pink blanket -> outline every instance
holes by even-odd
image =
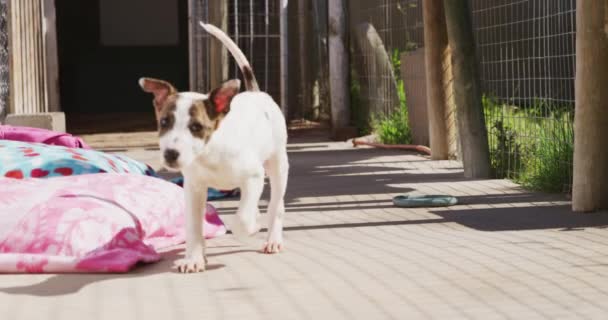
[[[80,138],[67,133],[63,133],[42,129],[36,128],[4,125],[0,125],[0,140],[11,140],[16,141],[40,143],[63,146],[73,148],[80,148],[89,149],[90,147]]]
[[[161,258],[156,250],[185,242],[183,189],[169,182],[143,175],[95,174],[46,179],[29,179],[23,180],[0,178],[0,272],[7,273],[110,272],[126,272],[139,262],[154,262]],[[207,238],[225,234],[226,230],[213,206],[208,205],[204,221],[201,221],[201,232],[204,231]]]

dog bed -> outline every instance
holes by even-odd
[[[0,176],[19,179],[30,178],[42,178],[107,172],[116,173],[133,173],[154,176],[154,170],[149,166],[124,156],[108,154],[94,150],[73,148],[37,143],[31,143],[18,141],[0,140]]]
[[[99,173],[123,173],[140,174],[160,178],[150,166],[125,156],[110,154],[94,150],[74,148],[38,143],[32,143],[20,141],[0,140],[0,177],[20,179],[31,178],[44,178]],[[214,200],[237,195],[238,191],[225,191],[208,189],[208,200]],[[180,177],[171,181],[181,186],[183,182]]]
[[[0,178],[0,257],[0,273],[114,272],[126,272],[139,262],[152,262],[160,260],[157,250],[185,242],[184,226],[185,216],[184,212],[183,189],[169,182],[143,175],[106,173],[102,174],[73,176],[50,179],[16,179]],[[201,226],[207,238],[225,234],[226,230],[214,208],[208,204]]]

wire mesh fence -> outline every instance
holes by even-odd
[[[491,161],[496,178],[512,178],[534,188],[553,191],[570,191],[572,175],[575,52],[575,0],[470,0],[482,85],[484,92],[484,107],[491,151]],[[426,122],[426,107],[424,70],[422,1],[410,0],[373,0],[369,1],[350,1],[349,11],[351,23],[352,65],[351,75],[352,81],[353,112],[358,126],[365,125],[370,117],[397,113],[399,102],[406,100],[401,95],[405,93],[410,120],[409,125],[418,143],[428,143],[428,138],[418,137],[428,132],[428,125],[416,129],[416,125]]]
[[[192,89],[201,92],[208,92],[214,82],[218,81],[215,76],[224,81],[228,78],[243,78],[235,61],[230,55],[223,59],[214,57],[213,44],[222,46],[213,39],[198,25],[200,20],[219,25],[224,24],[228,34],[242,50],[250,62],[252,66],[261,89],[269,93],[276,101],[280,101],[280,0],[233,0],[225,1],[191,0],[191,14],[193,18],[191,22],[191,77]],[[215,68],[222,69],[216,73],[209,71]]]
[[[289,74],[289,118],[298,121],[303,119],[318,122],[329,122],[330,115],[329,94],[329,59],[327,46],[328,36],[328,0],[301,0],[290,2],[287,21],[290,35],[288,44]]]
[[[524,1],[472,0],[471,5],[483,86],[485,93],[484,102],[491,154],[491,161],[497,177],[508,177],[534,188],[553,191],[570,191],[572,175],[574,97],[575,53],[575,0],[542,0]]]
[[[572,175],[575,49],[575,0],[469,0],[477,45],[492,163],[496,177],[507,177],[541,189],[569,192]],[[345,0],[348,15],[351,70],[351,112],[354,124],[365,133],[377,119],[388,120],[378,127],[395,143],[411,142],[428,144],[428,122],[426,112],[426,94],[422,0]],[[215,83],[230,77],[242,77],[232,57],[218,52],[221,46],[198,26],[199,20],[220,24],[242,49],[252,64],[262,90],[269,92],[277,102],[281,100],[281,91],[285,84],[281,78],[281,15],[280,0],[231,0],[225,1],[189,0],[191,13],[190,37],[191,51],[191,82],[193,91],[208,92]],[[304,118],[317,120],[330,113],[327,101],[329,92],[327,39],[328,33],[327,0],[302,0],[289,2],[287,23],[289,29],[288,50],[288,120]],[[6,73],[1,68],[3,60],[3,37],[0,29],[0,109],[3,101],[2,83],[6,82]],[[0,28],[4,21],[0,15]]]
[[[407,90],[404,85],[404,78],[411,75],[401,74],[402,57],[417,51],[423,47],[423,28],[421,0],[356,0],[349,2],[348,10],[350,23],[351,63],[351,95],[352,111],[356,125],[366,131],[369,127],[369,123],[377,118],[383,118],[400,112],[404,116],[406,90],[409,95],[421,94],[420,90]],[[413,83],[424,83],[419,81]]]

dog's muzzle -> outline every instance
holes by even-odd
[[[167,149],[163,154],[164,159],[167,165],[174,167],[177,163],[177,161],[179,157],[179,152],[173,149]]]

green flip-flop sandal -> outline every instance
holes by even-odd
[[[393,202],[395,206],[400,207],[410,208],[415,207],[439,207],[450,206],[457,205],[458,201],[456,197],[444,195],[422,195],[418,196],[410,195],[400,195],[393,198]]]

